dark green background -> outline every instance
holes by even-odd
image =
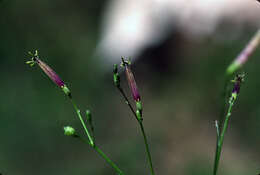
[[[24,63],[29,59],[27,52],[38,49],[42,60],[55,69],[70,88],[74,97],[82,111],[88,108],[92,111],[96,132],[97,142],[101,147],[119,166],[126,174],[149,174],[142,136],[136,122],[117,91],[113,86],[111,71],[103,70],[101,58],[92,57],[100,35],[102,14],[107,2],[99,0],[93,1],[64,1],[0,0],[0,7],[0,109],[0,172],[4,175],[48,175],[115,174],[113,170],[88,146],[75,139],[64,136],[62,129],[64,125],[72,125],[80,134],[84,134],[82,128],[70,103],[59,88],[54,85],[38,67],[31,68]],[[226,40],[220,41],[210,37],[201,41],[184,41],[178,52],[178,70],[174,70],[176,66],[170,66],[170,72],[162,74],[156,69],[148,69],[142,64],[134,64],[134,70],[144,106],[144,123],[150,144],[156,172],[161,175],[174,174],[210,175],[212,171],[216,136],[214,122],[219,117],[220,101],[220,95],[223,84],[223,77],[226,67],[250,39],[257,29],[253,27],[247,26],[237,39],[230,39],[227,33],[221,33]],[[222,158],[220,164],[219,174],[238,175],[256,175],[260,170],[260,132],[260,82],[259,77],[260,53],[258,48],[243,69],[246,74],[245,81],[241,89],[241,93],[235,106],[224,144]],[[123,88],[127,88],[124,75],[122,75]],[[237,30],[230,25],[230,31]]]

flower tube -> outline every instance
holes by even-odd
[[[50,67],[44,62],[40,60],[38,55],[38,51],[36,49],[34,56],[33,54],[29,52],[30,55],[32,55],[32,59],[31,61],[27,61],[26,63],[32,66],[35,64],[38,64],[39,66],[52,81],[59,87],[63,90],[65,94],[69,96],[71,99],[71,95],[70,91],[63,81],[54,70]]]

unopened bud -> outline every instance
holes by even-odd
[[[118,72],[118,68],[117,64],[114,64],[113,71],[113,77],[115,86],[119,87],[120,85],[120,77]]]
[[[92,115],[90,111],[91,110],[86,110],[86,117],[88,122],[92,122]]]
[[[141,99],[140,100],[140,95],[137,87],[135,79],[130,67],[129,62],[125,61],[123,57],[122,59],[122,64],[125,68],[126,75],[129,87],[130,87],[133,98],[136,102],[140,101]]]
[[[65,126],[64,129],[64,135],[69,136],[75,136],[75,129],[70,126]]]
[[[59,77],[57,73],[44,62],[39,59],[38,51],[36,49],[35,54],[32,54],[30,51],[29,53],[32,57],[32,59],[31,60],[26,62],[26,64],[30,64],[28,65],[33,66],[34,64],[38,64],[39,66],[52,81],[64,91],[64,93],[70,97],[71,97],[71,95],[70,91],[66,85],[64,84],[63,80]]]
[[[239,94],[240,90],[241,84],[244,80],[244,74],[238,74],[232,82],[234,83],[234,87],[233,87],[231,96],[229,102],[230,103],[231,103],[236,99],[238,94]]]
[[[250,56],[254,51],[259,44],[260,42],[260,30],[258,30],[256,34],[254,36],[246,46],[241,52],[229,66],[227,69],[227,74],[230,75],[237,71],[240,68],[247,62]]]

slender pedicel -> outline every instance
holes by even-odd
[[[248,62],[248,60],[250,56],[255,50],[256,49],[260,42],[260,29],[259,29],[250,41],[246,46],[241,52],[229,66],[227,69],[227,74],[230,75],[237,71],[240,68],[244,65],[247,60]]]
[[[44,62],[39,59],[38,51],[36,49],[35,54],[32,54],[30,51],[29,53],[32,57],[32,59],[31,60],[26,62],[26,64],[30,64],[28,65],[33,66],[34,64],[38,64],[39,66],[52,81],[63,90],[65,94],[69,96],[71,99],[71,93],[70,91],[63,81],[53,69],[51,68]]]

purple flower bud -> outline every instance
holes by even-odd
[[[236,75],[235,79],[231,81],[235,84],[234,85],[231,95],[229,99],[229,103],[231,104],[234,103],[234,102],[236,99],[240,91],[241,84],[244,80],[244,74],[240,74]]]
[[[55,71],[51,68],[45,63],[42,61],[37,57],[33,58],[35,59],[35,61],[39,66],[52,81],[57,85],[62,88],[65,84],[64,83]]]
[[[240,90],[241,84],[243,81],[244,75],[243,74],[241,75],[237,75],[233,81],[234,82],[234,86],[232,92],[232,94],[239,94]]]
[[[122,59],[122,63],[125,68],[126,75],[129,87],[130,87],[133,98],[136,102],[140,101],[140,95],[137,87],[136,82],[130,67],[128,62],[124,61],[123,57]]]
[[[245,63],[249,58],[250,56],[254,51],[259,44],[260,42],[260,30],[258,30],[256,34],[254,36],[246,46],[241,52],[230,65],[227,69],[227,74],[232,74],[245,64]]]
[[[39,58],[37,50],[33,56],[31,53],[30,53],[33,57],[32,56],[32,60],[27,62],[27,64],[30,64],[31,66],[35,64],[36,62],[39,66],[52,81],[64,91],[64,93],[70,97],[71,97],[71,95],[70,91],[63,81],[53,69],[51,68],[44,62],[39,59]]]

